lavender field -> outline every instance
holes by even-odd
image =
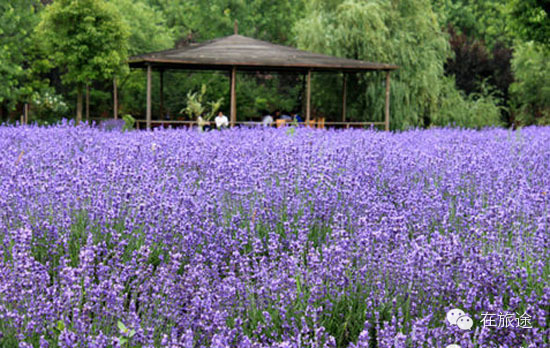
[[[550,128],[527,128],[517,131],[498,129],[480,131],[442,129],[409,131],[395,134],[360,130],[332,131],[301,129],[240,129],[205,133],[177,130],[124,133],[64,125],[52,127],[0,127],[0,347],[445,347],[452,343],[465,347],[549,347],[550,338]],[[472,330],[463,330],[446,322],[447,310],[459,308],[474,320]],[[487,313],[529,317],[522,325],[483,325]]]

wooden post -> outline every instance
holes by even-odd
[[[82,100],[83,98],[82,85],[80,82],[77,87],[77,108],[76,125],[79,125],[82,119]]]
[[[26,102],[24,105],[24,123],[25,125],[28,124],[28,105]]]
[[[151,109],[151,97],[152,73],[152,69],[150,64],[148,65],[147,66],[147,77],[146,98],[146,129],[149,130],[151,129],[151,122],[152,118]]]
[[[164,87],[164,82],[163,84],[164,78],[164,70],[160,70],[160,114],[162,119],[164,119],[164,91],[163,93]]]
[[[236,19],[234,21],[234,35],[238,35],[238,23]]]
[[[90,102],[90,91],[89,84],[86,84],[86,105],[85,110],[86,122],[89,123],[89,116],[90,108],[89,106]]]
[[[116,76],[113,80],[113,115],[114,119],[118,119],[118,98],[117,83]]]
[[[347,75],[344,71],[343,76],[343,83],[342,102],[342,122],[346,122],[346,108],[347,88]]]
[[[311,113],[311,70],[308,70],[306,86],[306,123],[309,124]]]
[[[390,129],[390,73],[389,69],[386,73],[386,81],[385,102],[385,131],[389,131]]]
[[[235,89],[236,85],[236,67],[234,66],[231,71],[230,84],[230,124],[233,128],[236,124],[236,93]]]

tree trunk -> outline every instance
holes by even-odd
[[[76,121],[76,125],[79,125],[82,120],[83,102],[83,96],[82,85],[80,84],[78,84],[77,89],[77,108]]]
[[[113,115],[114,119],[118,119],[118,92],[117,81],[116,77],[114,78],[113,79]]]
[[[90,114],[89,115],[90,107],[90,89],[89,84],[86,85],[86,89],[85,110],[86,122],[89,122],[89,118]]]

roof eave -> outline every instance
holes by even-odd
[[[228,70],[235,66],[247,70],[291,70],[334,71],[389,71],[399,69],[399,66],[395,65],[379,63],[370,66],[350,65],[326,65],[304,64],[279,64],[279,65],[248,62],[199,63],[191,61],[133,57],[132,56],[128,62],[131,68],[144,68],[148,65],[156,66],[158,69],[162,66],[170,66],[175,69],[180,65],[182,69],[195,67],[208,70]]]

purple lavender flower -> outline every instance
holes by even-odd
[[[297,129],[292,136],[280,129],[238,129],[200,134],[183,130],[120,133],[65,123],[50,127],[0,127],[0,346],[79,347],[227,347],[408,347],[445,346],[455,342],[464,347],[549,346],[550,258],[550,128],[532,127],[513,132],[496,128],[480,131],[449,129],[413,130],[396,134],[360,130],[332,131]],[[525,326],[483,327],[483,313],[514,313]],[[445,313],[458,307],[475,321],[472,330],[462,330],[446,322]]]

